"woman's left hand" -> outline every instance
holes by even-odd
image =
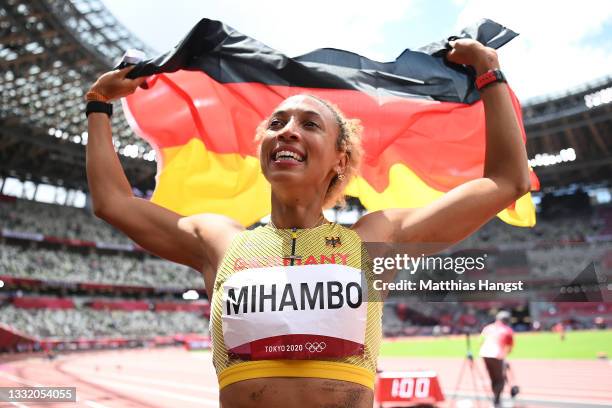
[[[446,59],[452,63],[459,64],[470,65],[476,70],[477,76],[484,73],[491,69],[499,69],[499,63],[496,51],[493,49],[485,46],[476,40],[470,39],[461,39],[448,42],[452,48],[447,54]]]

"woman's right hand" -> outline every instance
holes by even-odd
[[[240,224],[224,216],[208,214],[185,217],[145,199],[135,197],[131,186],[124,172],[113,144],[111,124],[106,114],[88,116],[88,138],[86,152],[86,164],[90,195],[93,209],[95,214],[124,233],[146,250],[162,258],[189,266],[203,273],[207,290],[211,297],[217,268],[221,261],[234,236],[244,229]],[[145,81],[145,77],[134,79],[125,78],[133,67],[127,67],[123,69],[111,71],[100,76],[90,89],[111,101],[131,94]]]
[[[131,94],[146,80],[146,77],[142,77],[134,79],[126,78],[126,75],[135,67],[131,66],[119,70],[115,70],[107,72],[98,78],[88,91],[91,92],[95,92],[103,96],[110,102]]]

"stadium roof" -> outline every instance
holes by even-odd
[[[562,151],[571,148],[575,150],[575,159],[556,163],[554,159],[547,161],[551,164],[535,168],[544,188],[564,186],[575,183],[604,183],[609,185],[612,172],[612,93],[612,77],[606,77],[568,91],[564,94],[548,96],[532,100],[523,106],[524,122],[528,138],[528,151],[531,159],[536,155],[546,153],[550,156],[563,156]],[[539,160],[545,163],[547,160]]]
[[[115,19],[100,1],[38,0],[22,1],[9,0],[3,1],[0,11],[0,27],[2,34],[0,49],[0,91],[1,98],[0,172],[40,182],[43,176],[50,180],[61,181],[67,186],[84,189],[84,145],[86,141],[86,122],[83,117],[85,92],[100,74],[109,70],[128,48],[136,48],[154,54],[149,47],[133,35]],[[112,120],[115,143],[119,151],[127,156],[141,157],[151,150],[147,143],[135,137],[120,111]],[[124,160],[131,181],[152,188],[155,169],[154,163],[146,163],[141,160]]]
[[[156,55],[153,50],[133,35],[113,17],[99,0],[32,0],[28,1],[4,0],[0,9],[0,26],[2,38],[0,45],[0,177],[12,176],[24,180],[52,183],[87,190],[84,169],[84,145],[87,139],[83,95],[99,74],[109,70],[128,47],[143,50],[149,55]],[[524,108],[524,119],[528,137],[528,151],[533,164],[547,164],[535,168],[544,188],[556,188],[575,183],[608,183],[612,172],[612,103],[612,76],[562,94],[531,100]],[[143,192],[154,187],[155,166],[151,149],[144,141],[136,137],[128,126],[122,114],[118,112],[113,118],[115,146],[123,156],[122,161],[132,184]]]

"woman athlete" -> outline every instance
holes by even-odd
[[[261,168],[271,187],[271,223],[251,231],[224,215],[204,214],[185,217],[134,196],[112,145],[109,115],[97,112],[88,115],[87,175],[95,214],[124,232],[142,247],[163,258],[192,267],[202,273],[211,303],[211,332],[213,340],[213,361],[220,381],[220,404],[225,408],[248,407],[331,407],[372,408],[376,361],[381,333],[381,305],[360,298],[361,292],[351,291],[349,276],[361,265],[354,260],[362,242],[413,243],[456,243],[472,233],[530,189],[526,151],[507,85],[496,81],[480,91],[486,118],[486,153],[483,177],[460,185],[423,208],[381,210],[365,215],[349,229],[324,220],[322,209],[334,203],[359,166],[360,153],[358,127],[327,102],[308,95],[293,96],[282,102],[257,130]],[[453,63],[471,65],[478,75],[499,67],[496,51],[471,39],[453,41],[446,58]],[[94,84],[88,94],[111,101],[133,93],[145,78],[126,79],[128,68],[105,73]]]

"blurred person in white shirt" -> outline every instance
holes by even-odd
[[[480,350],[480,355],[483,359],[490,378],[493,394],[493,399],[495,407],[500,407],[500,398],[506,381],[505,368],[505,359],[512,350],[514,343],[513,337],[514,333],[512,329],[509,325],[511,316],[509,312],[505,311],[500,311],[496,316],[495,322],[485,326],[481,334],[483,341]]]

